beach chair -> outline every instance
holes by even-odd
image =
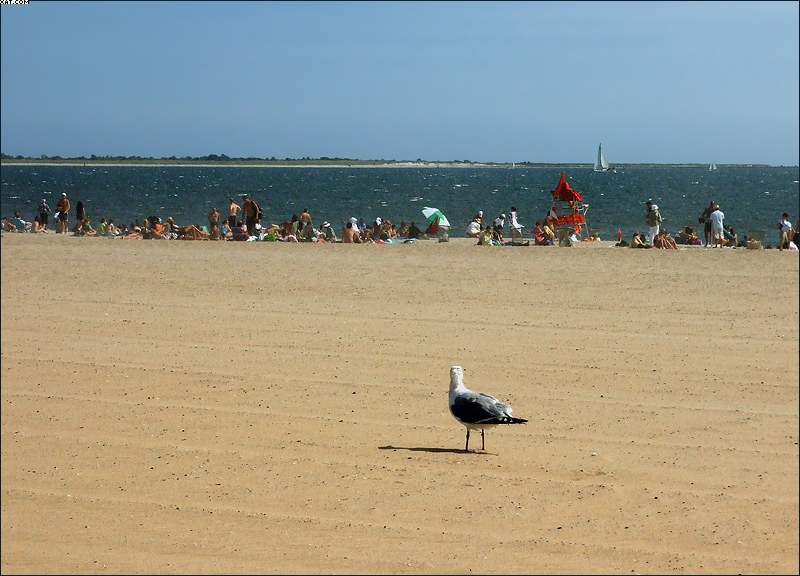
[[[32,223],[28,222],[25,222],[19,218],[13,217],[11,220],[11,222],[14,226],[16,232],[29,232],[32,227]]]
[[[747,248],[752,249],[762,249],[766,240],[767,232],[762,230],[756,231],[749,231],[747,235],[748,237],[748,241]]]
[[[515,227],[513,221],[510,226],[510,237],[512,244],[520,244],[524,243],[524,232],[525,226],[518,223]]]
[[[524,232],[525,226],[519,223],[516,217],[516,213],[511,211],[511,219],[509,223],[510,237],[512,245],[520,244],[524,244]]]

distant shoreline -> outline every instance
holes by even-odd
[[[164,167],[237,168],[346,168],[350,169],[365,168],[474,168],[501,169],[584,169],[591,170],[593,165],[589,163],[566,163],[562,164],[544,163],[505,163],[431,162],[390,162],[378,163],[370,161],[323,163],[310,161],[306,163],[298,162],[267,162],[257,163],[192,161],[172,162],[157,161],[149,162],[140,162],[122,161],[114,162],[89,160],[85,161],[64,160],[66,161],[5,160],[0,162],[0,166],[68,166],[91,167]],[[689,163],[661,164],[642,163],[618,165],[617,169],[656,167],[687,168],[705,168],[707,164]],[[798,166],[789,166],[761,164],[717,164],[718,168],[737,167],[778,167],[795,168]]]
[[[8,162],[0,162],[0,166],[64,166],[109,167],[121,166],[128,167],[194,167],[213,168],[217,167],[232,168],[423,168],[427,167],[466,168],[510,168],[512,165],[503,165],[476,163],[469,164],[455,163],[400,162],[376,164],[370,163],[333,163],[329,164],[311,163],[252,163],[220,162],[216,163],[204,162],[180,162],[176,163],[164,162],[77,162],[73,161],[55,162],[22,162],[18,161]]]

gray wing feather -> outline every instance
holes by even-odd
[[[494,397],[488,394],[483,393],[479,393],[480,400],[481,404],[487,407],[487,409],[500,415],[506,415],[510,416],[512,414],[512,410],[511,406],[498,400]]]

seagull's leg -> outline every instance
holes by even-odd
[[[468,428],[466,434],[466,439],[465,452],[469,451],[468,450],[468,447],[470,434],[470,430]]]
[[[484,431],[485,430],[481,429],[482,448],[482,450],[485,450],[485,446]]]

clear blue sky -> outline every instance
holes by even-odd
[[[800,164],[800,50],[798,2],[45,2],[31,0],[28,5],[1,7],[1,152],[16,156],[202,156],[221,153],[232,157],[319,158],[558,163],[593,162],[600,141],[610,163],[725,163]]]

